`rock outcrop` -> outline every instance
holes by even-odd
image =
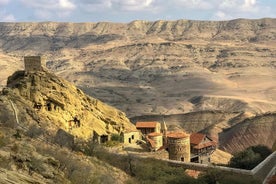
[[[46,71],[28,72],[22,71],[18,71],[8,78],[7,87],[3,89],[0,104],[3,108],[0,113],[0,122],[9,126],[20,126],[29,128],[30,133],[39,134],[35,136],[46,136],[44,135],[40,135],[45,129],[53,137],[53,134],[59,140],[66,137],[70,140],[69,135],[65,137],[65,133],[61,134],[59,130],[60,128],[72,136],[72,137],[71,141],[64,141],[68,144],[76,137],[78,139],[89,140],[102,135],[107,136],[113,134],[119,134],[125,131],[135,130],[135,126],[128,120],[124,113],[110,106],[105,104],[98,100],[86,95],[78,88],[66,81]],[[44,130],[42,132],[38,130],[40,129]],[[33,133],[30,128],[31,126],[33,130]]]
[[[8,78],[7,86],[1,91],[0,97],[0,183],[6,184],[11,183],[88,183],[92,182],[101,183],[126,183],[130,178],[126,173],[101,161],[94,157],[84,156],[83,151],[88,150],[95,150],[96,145],[93,141],[101,141],[101,136],[107,137],[113,134],[119,134],[125,131],[135,130],[135,127],[127,118],[124,113],[98,100],[86,95],[77,87],[47,71],[40,71],[32,72],[18,71]]]

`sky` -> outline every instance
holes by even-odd
[[[161,20],[176,20],[180,19],[201,20],[227,20],[241,18],[257,19],[266,17],[275,18],[276,16],[276,0],[0,0],[0,22],[42,22],[46,21],[67,22],[130,22],[134,20],[146,20],[150,21]]]

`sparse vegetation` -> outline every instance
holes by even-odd
[[[32,138],[36,138],[40,136],[42,133],[43,135],[43,130],[39,127],[36,125],[32,125],[28,130],[26,134],[28,134],[26,135]]]
[[[199,177],[198,180],[205,184],[244,184],[258,184],[261,182],[251,176],[244,176],[243,174],[242,178],[240,175],[232,173],[226,173],[221,171],[217,169],[211,169],[207,171],[202,173]]]
[[[123,142],[123,137],[118,134],[113,134],[112,133],[111,138],[112,141]]]
[[[226,173],[216,169],[211,169],[206,172],[202,172],[198,179],[193,178],[185,174],[184,169],[180,167],[174,167],[170,165],[165,162],[151,158],[143,159],[136,158],[130,155],[123,155],[114,157],[114,155],[103,150],[100,149],[95,152],[95,156],[101,160],[121,169],[130,175],[133,176],[133,180],[131,180],[131,183],[158,184],[166,183],[171,184],[183,184],[181,183],[190,184],[213,184],[220,183],[227,184],[231,183],[244,184],[255,184],[260,183],[259,181],[250,176],[243,176],[236,174],[232,173]]]
[[[5,146],[9,143],[9,139],[7,138],[2,134],[1,133],[0,131],[0,148],[4,147]]]
[[[244,169],[252,169],[256,166],[262,161],[269,155],[272,153],[272,150],[265,146],[261,145],[259,145],[255,146],[249,147],[243,151],[236,153],[231,159],[229,165],[231,167],[239,168]]]
[[[137,30],[127,24],[118,24],[100,23],[95,26],[88,23],[85,27],[73,24],[43,23],[47,26],[40,26],[40,23],[2,24],[3,30],[7,30],[1,38],[5,52],[1,53],[1,73],[3,78],[19,67],[20,52],[29,53],[46,53],[52,61],[48,62],[48,67],[78,84],[80,88],[86,88],[88,93],[123,110],[127,109],[128,117],[152,113],[158,116],[161,112],[167,115],[166,121],[191,132],[203,131],[212,134],[219,134],[218,140],[226,140],[220,145],[230,152],[243,149],[253,138],[263,144],[272,145],[275,138],[273,132],[275,125],[275,113],[262,121],[259,127],[259,120],[242,123],[245,117],[252,117],[261,112],[275,111],[275,99],[273,95],[275,84],[273,80],[275,63],[274,59],[275,47],[272,43],[275,19],[264,19],[262,20],[236,20],[229,22],[187,21],[167,22],[161,21],[157,28],[150,22],[137,24]],[[223,173],[217,170],[210,170],[204,173],[196,180],[184,174],[184,169],[174,167],[154,159],[137,159],[130,154],[120,155],[108,153],[105,149],[117,152],[116,146],[121,145],[122,139],[118,134],[112,134],[110,141],[100,145],[85,140],[71,150],[50,144],[58,127],[80,139],[90,137],[92,125],[95,130],[99,129],[98,133],[125,130],[132,127],[124,113],[115,111],[98,100],[86,96],[78,89],[52,74],[28,74],[21,70],[8,79],[8,87],[3,92],[5,98],[0,98],[0,123],[13,128],[19,124],[26,125],[25,129],[19,132],[14,129],[6,136],[0,134],[0,167],[20,168],[22,172],[30,171],[55,183],[112,183],[121,177],[128,179],[130,183],[255,183],[251,178],[241,179],[235,175]],[[231,164],[252,167],[269,153],[262,147],[252,148],[234,156]],[[239,117],[235,113],[247,112],[249,114]],[[222,113],[210,113],[206,111],[220,110]],[[243,145],[236,144],[242,137],[244,141]],[[28,48],[28,42],[39,47]],[[12,108],[9,99],[13,101],[16,107]],[[200,96],[197,100],[189,101],[195,96]],[[40,141],[47,136],[48,143]],[[42,103],[38,107],[32,105],[37,102]],[[20,123],[15,120],[17,112]],[[26,46],[15,45],[24,42]],[[0,86],[4,86],[5,80],[2,80]],[[79,33],[76,38],[74,29]],[[229,131],[221,131],[227,127]],[[276,142],[272,150],[276,150]],[[49,51],[49,45],[54,45]],[[252,132],[257,132],[250,138]],[[91,31],[97,36],[90,35]],[[56,52],[61,48],[63,52]],[[256,42],[251,44],[248,40]],[[225,94],[220,93],[225,89]],[[107,121],[109,125],[105,129]],[[102,145],[104,149],[98,149]],[[9,151],[12,155],[9,159]]]

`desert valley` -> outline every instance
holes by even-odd
[[[89,175],[95,183],[102,183],[103,177],[106,183],[138,183],[143,181],[140,176],[138,160],[133,159],[134,168],[127,166],[130,157],[115,161],[125,163],[118,166],[108,158],[100,159],[105,154],[95,143],[91,143],[91,135],[98,135],[100,141],[113,135],[126,135],[126,133],[137,131],[137,122],[165,122],[168,130],[174,132],[198,133],[206,136],[216,143],[216,149],[211,158],[212,164],[226,164],[235,153],[242,151],[251,146],[263,145],[275,152],[276,144],[276,19],[265,18],[263,19],[238,19],[227,21],[198,21],[188,20],[166,21],[133,21],[129,23],[112,23],[108,22],[88,23],[63,23],[51,22],[29,23],[0,23],[0,88],[2,92],[0,98],[0,120],[1,130],[0,153],[1,164],[0,174],[14,176],[5,181],[33,183],[37,180],[43,183],[76,183],[83,176]],[[44,70],[25,72],[24,56],[42,56]],[[166,156],[167,151],[150,153],[147,149],[146,155],[155,158]],[[121,151],[135,150],[137,145],[132,149],[120,144]],[[72,160],[72,164],[68,165],[62,154],[67,154],[66,158]],[[76,123],[74,129],[68,122]],[[106,178],[109,172],[115,174]],[[20,173],[14,174],[19,167]],[[112,152],[113,148],[105,148]],[[78,151],[72,153],[73,148]],[[88,183],[88,179],[81,181]],[[19,139],[14,137],[21,135]],[[56,147],[56,143],[62,147]]]

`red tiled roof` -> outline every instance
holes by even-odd
[[[190,135],[184,132],[171,132],[167,134],[167,137],[170,138],[184,138],[189,136]]]
[[[200,149],[211,146],[216,146],[216,142],[212,141],[209,142],[197,145],[192,148],[196,149]]]
[[[190,135],[190,142],[191,144],[195,144],[198,145],[201,141],[202,143],[202,140],[207,136],[204,134],[198,133],[194,133]]]
[[[164,134],[161,133],[153,132],[148,134],[149,137],[162,136]]]
[[[137,122],[136,124],[136,128],[155,128],[157,126],[158,122]]]
[[[154,141],[147,136],[146,135],[146,140],[149,142],[151,147],[154,148],[156,146]]]
[[[186,174],[196,179],[197,179],[199,175],[201,172],[201,171],[194,170],[188,169],[186,169],[185,172]]]

